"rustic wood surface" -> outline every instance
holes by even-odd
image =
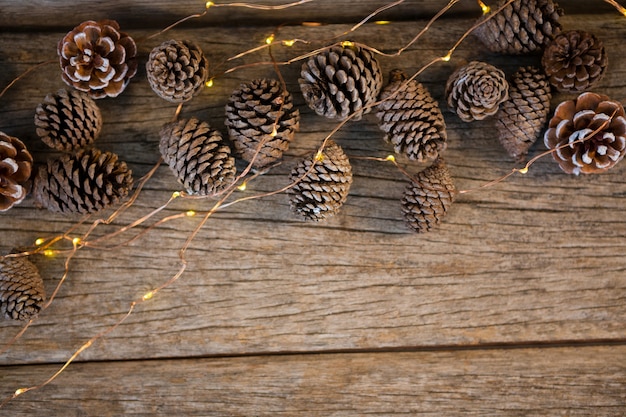
[[[58,379],[7,404],[0,415],[394,415],[442,415],[621,415],[626,414],[626,272],[625,167],[621,165],[602,175],[575,177],[563,174],[549,156],[538,160],[525,175],[517,174],[492,187],[460,195],[439,230],[423,236],[410,233],[404,225],[398,202],[407,181],[392,164],[366,159],[391,154],[372,114],[341,128],[334,137],[351,158],[356,177],[347,202],[340,214],[322,225],[303,222],[291,213],[285,193],[247,201],[220,209],[201,229],[186,252],[187,269],[182,276],[147,302],[139,303],[124,323],[84,351]],[[75,2],[0,2],[0,88],[35,64],[55,58],[57,41],[72,27],[86,18],[117,18],[138,42],[142,64],[153,47],[170,38],[195,40],[209,57],[214,84],[184,107],[181,116],[198,116],[223,131],[223,109],[230,92],[245,80],[276,75],[271,65],[245,66],[270,59],[266,49],[229,62],[227,58],[262,44],[281,22],[309,21],[332,22],[322,27],[282,26],[275,39],[308,39],[312,44],[271,49],[280,62],[325,45],[386,1],[332,2],[321,0],[281,11],[265,12],[225,8],[149,39],[167,24],[197,10],[197,2],[111,2],[69,9]],[[123,318],[132,302],[171,279],[181,267],[179,251],[215,200],[177,199],[147,223],[102,243],[115,246],[143,231],[136,241],[112,249],[82,248],[71,260],[68,277],[53,303],[13,345],[0,354],[0,402],[18,388],[42,384],[82,345]],[[98,147],[118,153],[140,178],[157,163],[159,126],[173,118],[176,107],[153,94],[142,66],[121,97],[99,101],[105,123]],[[465,124],[450,112],[445,114],[450,144],[445,156],[459,189],[475,189],[517,168],[497,142],[493,120]],[[585,28],[605,41],[610,63],[608,72],[596,91],[626,102],[626,62],[621,49],[626,36],[626,20],[602,2],[563,2],[565,29]],[[0,131],[22,138],[40,163],[52,154],[35,136],[33,110],[46,94],[64,87],[55,63],[43,66],[20,81],[0,99]],[[315,115],[305,105],[297,84],[300,62],[279,67],[302,115],[301,128],[283,163],[236,192],[230,200],[276,190],[288,184],[288,172],[303,155],[315,149],[337,124]],[[463,1],[399,57],[379,57],[385,75],[395,67],[411,74],[447,51],[481,14],[474,1]],[[344,37],[391,54],[411,40],[444,2],[414,0],[380,16],[409,20],[383,25],[368,24]],[[80,220],[42,211],[30,199],[0,216],[0,251],[31,246],[36,239],[64,233]],[[521,65],[537,63],[537,57],[503,57],[485,53],[470,36],[447,63],[436,64],[418,77],[443,105],[443,87],[449,74],[464,61],[481,58],[511,73]],[[105,237],[165,203],[178,186],[167,166],[160,166],[132,206],[110,225],[98,227],[91,238]],[[63,275],[65,256],[33,256],[50,294]],[[0,351],[21,330],[22,323],[0,321]],[[147,229],[154,221],[192,209],[199,213]],[[546,150],[540,140],[531,150],[531,157]],[[398,159],[412,173],[424,167]],[[72,238],[87,231],[87,224],[72,232]],[[572,96],[554,95],[553,105]]]

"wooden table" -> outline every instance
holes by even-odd
[[[19,396],[0,408],[1,416],[154,416],[315,416],[376,415],[621,416],[626,414],[626,166],[624,162],[605,174],[577,177],[564,174],[550,156],[539,159],[525,175],[515,174],[499,184],[460,195],[439,230],[423,235],[411,234],[404,224],[399,203],[407,179],[390,163],[372,160],[392,153],[371,113],[358,122],[350,122],[333,135],[351,159],[355,176],[349,197],[340,214],[325,223],[311,224],[293,215],[285,193],[234,203],[215,212],[198,231],[184,254],[186,271],[174,281],[182,265],[180,252],[216,199],[177,199],[144,222],[119,235],[110,235],[165,204],[180,187],[166,165],[159,166],[132,206],[110,224],[98,226],[83,243],[102,237],[109,249],[82,247],[69,260],[67,278],[53,301],[14,344],[3,350],[25,323],[0,320],[0,396],[8,398],[18,389],[44,384],[80,349],[75,361],[47,385]],[[218,7],[163,34],[146,39],[179,18],[204,11],[203,2],[158,0],[21,2],[0,2],[0,88],[37,63],[56,59],[56,43],[82,20],[113,18],[139,43],[140,70],[121,97],[98,101],[105,123],[97,147],[120,154],[139,180],[158,162],[159,128],[174,117],[176,106],[157,97],[146,82],[144,64],[150,49],[167,39],[191,39],[200,45],[210,61],[214,84],[183,107],[181,117],[197,116],[224,132],[224,103],[241,82],[276,75],[271,65],[246,65],[269,60],[267,48],[230,61],[226,59],[263,44],[273,32],[276,40],[303,39],[313,43],[272,47],[276,60],[287,60],[324,45],[319,41],[344,33],[386,1],[319,0],[281,10]],[[458,189],[475,189],[518,168],[497,142],[493,119],[467,124],[445,111],[449,144],[445,156]],[[597,92],[626,101],[626,19],[602,1],[562,1],[564,29],[588,29],[604,41],[611,63]],[[45,95],[65,86],[55,63],[44,65],[22,78],[0,100],[0,131],[23,139],[39,164],[53,154],[35,135],[33,111]],[[325,138],[338,123],[315,115],[305,104],[297,84],[301,60],[279,68],[302,114],[300,131],[281,164],[249,182],[228,201],[273,191],[287,185],[290,169]],[[31,199],[0,215],[1,253],[68,232],[67,239],[51,249],[72,249],[72,238],[82,236],[97,217],[70,231],[80,219],[39,210]],[[463,0],[398,57],[379,57],[385,76],[395,67],[411,74],[447,51],[481,15],[475,1]],[[392,21],[385,25],[369,22],[343,37],[391,53],[410,42],[445,1],[407,1],[370,19]],[[474,59],[490,62],[510,74],[521,65],[537,63],[537,57],[505,57],[486,53],[470,35],[447,62],[431,66],[418,77],[443,106],[444,81],[459,64]],[[68,253],[32,256],[50,295],[63,276]],[[413,174],[425,167],[399,158],[399,163]],[[546,150],[540,139],[531,149],[531,157]],[[554,95],[553,106],[571,95]],[[320,26],[302,25],[302,21],[326,23]],[[170,215],[177,218],[150,227]]]

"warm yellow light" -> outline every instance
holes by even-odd
[[[178,191],[176,191],[172,193],[172,197],[173,199],[176,198],[180,197],[181,193]]]
[[[29,390],[26,388],[20,388],[15,391],[14,396],[16,397],[24,393]]]
[[[306,22],[302,22],[302,26],[303,26],[313,27],[322,26],[322,23],[318,22],[308,22],[304,21]]]
[[[55,252],[54,250],[46,249],[48,250],[44,250],[43,254],[48,257],[54,256]]]
[[[450,61],[451,57],[451,55],[449,52],[448,54],[440,59],[445,62],[446,62]]]
[[[354,46],[354,43],[350,41],[343,41],[342,43],[341,41],[341,46],[344,47],[350,47]]]
[[[528,167],[524,167],[524,168],[518,170],[518,172],[522,174],[526,174],[528,171]]]
[[[213,80],[212,78],[210,79],[209,80],[205,82],[205,86],[208,88],[212,87],[213,85]]]
[[[189,210],[185,213],[187,217],[192,217],[196,215],[196,212],[193,210]]]
[[[491,11],[490,6],[487,5],[480,0],[478,0],[478,3],[482,10],[483,14],[487,14]]]
[[[274,34],[270,35],[267,39],[266,37],[265,43],[269,45],[272,44],[275,38],[275,35]]]
[[[154,296],[154,292],[153,291],[149,291],[149,292],[143,295],[142,300],[145,301],[149,300],[150,299]]]
[[[389,155],[385,158],[387,161],[394,162],[395,162],[395,156],[393,155]]]
[[[386,25],[391,23],[391,21],[385,20],[378,20],[380,21],[375,21],[375,24],[382,25]]]
[[[324,160],[324,156],[322,152],[320,151],[318,151],[315,156],[314,160],[320,162]]]
[[[271,137],[275,137],[279,134],[278,133],[276,126],[274,126],[272,132],[270,134]]]
[[[207,1],[209,2],[206,2],[205,7],[207,9],[211,8],[210,7],[215,5],[215,3],[211,1]]]
[[[74,238],[72,240],[73,245],[76,246],[80,244],[81,243],[81,239],[78,237]]]
[[[284,46],[289,46],[289,47],[294,45],[296,41],[292,39],[293,40],[283,40],[282,43]]]
[[[236,188],[240,191],[245,191],[247,187],[247,184],[248,183],[244,182]]]
[[[38,238],[37,240],[36,238],[35,245],[38,246],[42,245],[45,241],[46,240],[42,238]]]

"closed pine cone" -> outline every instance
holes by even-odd
[[[446,85],[446,97],[449,108],[456,113],[465,122],[484,119],[497,113],[500,104],[508,98],[508,85],[504,73],[499,69],[487,63],[478,61],[473,61],[456,70],[449,78]]]
[[[290,177],[291,182],[299,181],[288,189],[292,209],[307,220],[320,221],[332,216],[338,212],[347,198],[352,181],[352,171],[350,163],[342,148],[333,141],[329,140],[321,153],[312,154],[300,162],[292,171]]]
[[[19,320],[28,320],[36,316],[42,308],[45,300],[45,291],[42,279],[36,266],[24,256],[12,257],[8,257],[0,258],[0,314],[8,319]]]
[[[520,162],[524,160],[529,148],[536,142],[546,122],[550,108],[551,93],[550,86],[544,73],[538,67],[522,67],[513,75],[509,88],[509,99],[503,103],[499,112],[496,116],[499,140],[511,157]]]
[[[153,49],[150,54],[146,64],[147,78],[152,89],[157,95],[166,100],[175,103],[181,103],[190,100],[203,86],[208,77],[208,62],[200,48],[194,42],[186,41],[168,40]]]
[[[236,172],[235,161],[231,154],[231,150],[219,131],[211,128],[208,123],[202,122],[195,118],[183,119],[163,125],[160,134],[160,152],[166,162],[189,194],[208,195],[218,192],[233,182]]]
[[[92,148],[86,150],[82,150],[73,155],[65,154],[56,159],[50,159],[45,166],[41,166],[35,179],[33,192],[36,204],[53,212],[59,212],[65,214],[81,214],[94,213],[106,208],[127,196],[132,187],[132,174],[125,162],[118,161],[118,155],[108,152],[103,152]]]
[[[588,174],[604,172],[617,164],[626,155],[626,116],[622,104],[604,95],[589,92],[579,95],[577,99],[565,101],[558,105],[552,118],[549,122],[549,127],[544,136],[544,142],[547,148],[553,150],[552,155],[564,172],[577,175],[581,173]]]
[[[383,81],[382,73],[378,62],[372,53],[368,50],[355,45],[347,46],[340,46],[336,45],[329,48],[308,59],[302,66],[299,82],[302,93],[309,107],[319,115],[338,120],[343,120],[353,114],[352,120],[360,120],[363,114],[368,113],[371,109],[371,105],[375,102],[382,87]]]
[[[16,138],[0,132],[0,211],[5,211],[22,202],[28,193],[29,189],[29,182],[32,170],[33,158],[22,141]]]
[[[61,67],[63,80],[69,85],[81,91],[86,92],[93,98],[115,97],[122,93],[137,70],[137,49],[134,40],[121,30],[117,21],[109,20],[94,21],[90,20],[82,23],[64,36],[57,47]]]
[[[232,94],[226,106],[226,119],[225,124],[228,129],[228,133],[236,152],[247,162],[251,162],[253,167],[259,169],[266,167],[282,158],[283,153],[287,150],[299,127],[300,114],[298,109],[294,107],[292,95],[282,87],[281,83],[274,79],[257,79],[248,83],[244,83],[236,90]]]
[[[55,94],[48,94],[37,107],[35,117],[36,132],[45,144],[54,149],[67,152],[76,151],[92,144],[99,135],[103,123],[100,110],[95,101],[86,93],[74,90],[61,89]]]
[[[393,144],[396,153],[405,155],[410,159],[420,161],[435,160],[446,148],[446,128],[444,119],[437,102],[433,99],[428,90],[420,83],[414,80],[409,81],[405,86],[406,77],[402,71],[394,70],[391,74],[391,83],[382,90],[377,114],[380,129],[386,133],[385,139]]]

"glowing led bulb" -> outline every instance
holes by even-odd
[[[196,215],[196,212],[193,210],[189,210],[185,213],[187,217],[192,217]]]
[[[173,198],[177,198],[180,197],[181,193],[178,191],[174,191],[176,192],[173,192],[171,197]]]
[[[394,162],[395,162],[395,156],[393,155],[389,155],[385,158],[387,161]]]
[[[149,291],[149,292],[145,294],[142,296],[142,300],[146,301],[150,299],[154,296],[154,292],[153,291]]]
[[[73,245],[76,246],[80,244],[81,243],[81,239],[78,237],[74,238],[72,240]]]
[[[314,160],[320,162],[324,160],[324,156],[322,152],[320,151],[318,151],[315,156]]]
[[[20,388],[15,391],[14,396],[16,397],[26,392],[27,391],[29,390],[25,388]]]
[[[43,254],[48,257],[54,256],[55,252],[54,250],[46,249],[48,250],[44,250]]]
[[[215,5],[215,3],[211,1],[207,1],[209,2],[206,2],[205,7],[207,9],[211,8],[210,7]]]
[[[522,174],[526,174],[528,172],[528,168],[527,166],[523,168],[518,170],[518,172]]]
[[[35,245],[38,246],[42,245],[45,241],[46,240],[42,238],[38,238],[37,240],[36,238]]]
[[[212,78],[210,79],[205,82],[205,86],[208,88],[212,87],[213,85],[213,80]]]
[[[478,0],[478,3],[482,10],[483,14],[487,14],[491,11],[490,6],[487,5],[480,0]]]
[[[385,20],[378,20],[380,21],[375,21],[375,24],[380,25],[386,25],[391,23],[391,21]]]
[[[276,126],[274,126],[272,132],[270,134],[271,137],[276,137],[278,133],[277,130]]]
[[[271,34],[267,39],[266,37],[265,43],[269,45],[273,42],[275,38],[274,34]]]
[[[291,39],[293,40],[283,40],[282,43],[284,46],[289,46],[289,47],[294,45],[295,44],[295,40]]]
[[[244,182],[236,188],[240,191],[245,191],[247,187],[247,184],[248,183]]]
[[[447,55],[442,57],[441,60],[445,62],[446,62],[450,61],[451,57],[451,55],[449,52]]]
[[[342,43],[341,41],[341,46],[344,47],[349,47],[354,46],[354,43],[350,41],[343,41]]]

